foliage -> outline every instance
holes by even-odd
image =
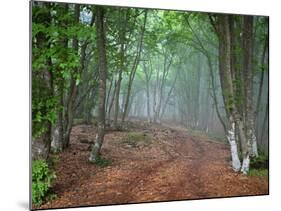
[[[74,16],[73,11],[67,9],[64,4],[50,3],[43,4],[36,2],[33,3],[32,22],[32,136],[36,138],[40,136],[48,130],[48,126],[55,123],[57,118],[57,113],[63,109],[60,101],[61,93],[69,88],[71,79],[75,80],[76,87],[80,84],[81,76],[78,70],[81,65],[79,52],[72,48],[69,44],[71,40],[76,37],[82,42],[87,42],[95,40],[95,34],[93,28],[86,23],[76,23],[74,20]],[[55,90],[57,86],[59,90]]]
[[[55,173],[50,170],[48,165],[45,160],[40,159],[38,160],[33,161],[32,166],[32,203],[37,206],[41,205],[47,194],[49,189],[51,186],[53,181],[56,177]]]

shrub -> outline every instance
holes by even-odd
[[[48,192],[49,188],[50,188],[53,181],[56,177],[54,173],[55,172],[50,171],[49,167],[46,161],[41,159],[39,159],[32,162],[32,203],[37,206],[41,205]]]

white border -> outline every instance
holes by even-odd
[[[1,6],[0,19],[1,23],[0,42],[1,59],[0,68],[1,73],[0,78],[1,105],[0,112],[0,138],[1,142],[0,153],[0,202],[0,210],[11,210],[15,211],[28,209],[28,194],[29,168],[28,164],[29,114],[29,17],[29,4],[28,0],[14,0],[12,1],[2,1]],[[270,15],[270,119],[270,162],[271,166],[270,173],[270,196],[218,199],[190,201],[157,203],[86,208],[68,209],[69,210],[98,210],[102,211],[109,210],[125,211],[130,210],[142,210],[146,209],[153,210],[210,210],[214,210],[218,211],[223,210],[233,211],[249,209],[257,211],[260,210],[274,210],[280,203],[280,159],[279,152],[281,148],[281,142],[279,133],[280,127],[280,88],[281,81],[280,74],[281,70],[280,59],[280,41],[281,37],[280,30],[280,8],[277,0],[257,0],[253,1],[249,0],[177,0],[170,1],[160,0],[79,0],[66,0],[67,2],[94,3],[110,5],[114,5],[171,9],[234,13],[265,15]]]

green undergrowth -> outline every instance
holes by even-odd
[[[267,177],[268,177],[269,173],[268,169],[269,167],[269,161],[268,154],[267,156],[264,152],[260,151],[259,154],[259,156],[255,158],[252,158],[250,164],[250,169],[248,175],[250,176]]]
[[[149,146],[147,145],[151,144],[151,138],[148,134],[140,132],[129,132],[126,136],[124,141],[122,142],[134,148],[136,147],[143,146]]]
[[[99,155],[93,163],[97,165],[98,166],[103,168],[108,166],[112,164],[112,160],[104,158],[100,156]]]
[[[32,204],[37,207],[41,205],[45,200],[49,200],[53,199],[57,196],[49,191],[56,177],[55,173],[50,168],[48,164],[45,160],[40,159],[32,162]]]
[[[269,174],[268,169],[250,169],[248,173],[248,176],[253,176],[264,177],[268,177]]]
[[[253,158],[251,159],[250,168],[259,169],[268,169],[269,165],[269,160],[268,155],[267,155],[263,152],[259,152],[259,156],[257,158]]]

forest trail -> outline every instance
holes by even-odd
[[[268,194],[268,178],[250,177],[233,172],[230,166],[230,154],[228,146],[222,143],[216,142],[203,135],[191,135],[183,128],[173,125],[159,125],[140,122],[131,122],[125,131],[107,131],[102,149],[102,154],[104,158],[111,160],[111,164],[103,168],[86,162],[89,156],[88,145],[79,142],[84,139],[93,140],[95,136],[95,128],[87,125],[78,125],[72,129],[71,146],[62,153],[57,156],[58,162],[54,164],[57,178],[52,190],[57,194],[57,198],[41,206],[40,208],[55,208],[67,206],[69,207],[85,205],[120,204],[153,201],[158,201],[191,199],[234,196],[239,195],[253,195]]]

